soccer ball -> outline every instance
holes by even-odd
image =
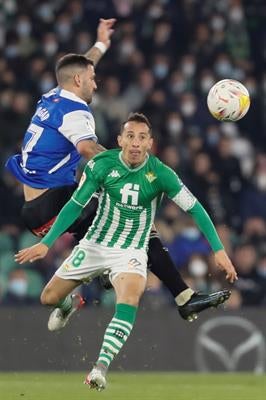
[[[236,121],[241,119],[247,112],[250,106],[250,100],[249,93],[245,86],[239,82],[235,80],[229,79],[225,79],[216,83],[210,90],[208,94],[207,100],[207,104],[210,112],[215,118],[221,121]]]

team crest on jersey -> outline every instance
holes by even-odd
[[[116,170],[112,170],[111,173],[108,174],[108,177],[117,178],[115,177],[120,177],[120,175],[118,171]]]
[[[90,169],[93,170],[93,169],[95,165],[95,161],[94,160],[90,160],[87,164]]]
[[[145,173],[145,176],[150,183],[152,183],[156,178],[157,180],[157,178],[154,173],[150,171],[150,173],[149,171],[146,175]]]

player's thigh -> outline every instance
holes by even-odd
[[[83,282],[89,282],[96,277],[103,273],[106,268],[106,258],[105,254],[103,250],[100,246],[95,244],[91,244],[84,239],[79,245],[75,246],[70,255],[61,265],[56,272],[55,275],[60,278],[67,280],[75,280]]]
[[[140,274],[130,273],[120,273],[113,281],[113,285],[116,295],[117,303],[124,303],[133,305],[137,306],[140,299],[145,289],[146,283],[146,278]]]
[[[108,249],[108,261],[110,268],[110,272],[109,276],[112,283],[120,273],[137,274],[143,276],[146,280],[147,276],[147,254],[145,250],[141,249]]]
[[[51,278],[51,279],[47,284],[43,290],[42,295],[43,300],[45,300],[45,298],[50,297],[56,299],[62,299],[68,295],[70,293],[78,286],[82,283],[81,281],[73,280],[68,279],[70,280],[63,279],[55,275]]]
[[[139,300],[143,293],[145,289],[147,274],[147,253],[143,250],[130,249],[121,250],[121,253],[114,264],[113,262],[110,271],[110,278],[116,292],[117,302],[129,304],[137,306]]]

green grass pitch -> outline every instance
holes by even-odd
[[[0,398],[4,400],[92,400],[96,399],[121,400],[266,400],[266,375],[257,376],[249,374],[204,374],[182,373],[143,373],[139,372],[133,373],[110,373],[108,376],[108,386],[106,390],[100,393],[94,390],[90,390],[87,386],[82,384],[83,376],[82,372],[78,373],[0,373]]]

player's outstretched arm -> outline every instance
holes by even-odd
[[[214,253],[216,265],[226,273],[226,279],[233,283],[237,278],[237,273],[231,261],[226,252],[213,223],[210,217],[204,208],[178,177],[173,170],[164,167],[163,174],[164,172],[162,183],[163,191],[184,211],[190,214],[194,221],[209,243]]]
[[[15,256],[15,261],[21,264],[28,262],[33,262],[39,259],[41,259],[45,257],[49,249],[46,245],[42,243],[39,243],[35,245],[24,249],[19,251]]]
[[[97,65],[99,61],[102,57],[111,44],[111,37],[114,31],[114,25],[116,21],[117,20],[113,18],[111,19],[102,19],[101,17],[97,30],[97,40],[94,46],[84,54],[86,57],[93,61],[95,67]]]

